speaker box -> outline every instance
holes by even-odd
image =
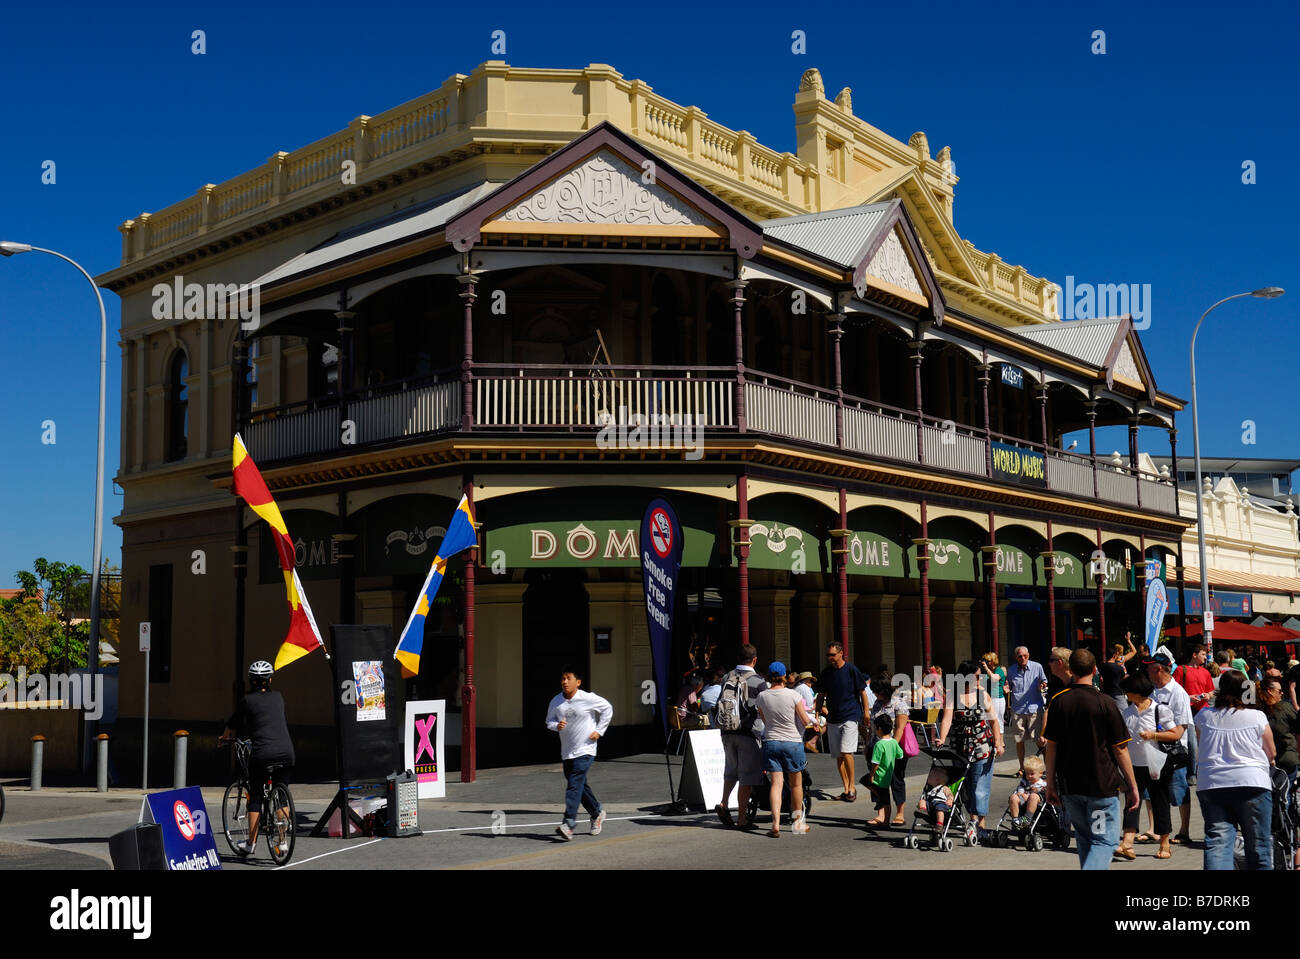
[[[159,825],[139,823],[110,837],[109,841],[110,853],[114,869],[121,870],[167,870],[163,843],[162,830]]]

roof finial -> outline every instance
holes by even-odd
[[[816,67],[807,69],[802,76],[800,83],[800,92],[812,91],[822,98],[825,94],[825,90],[821,75]]]
[[[843,110],[847,113],[852,114],[851,88],[846,86],[840,92],[835,99],[835,103]]]

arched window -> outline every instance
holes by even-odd
[[[183,350],[178,350],[173,356],[169,364],[166,382],[166,406],[167,444],[166,461],[170,462],[184,459],[188,453],[188,393],[186,381],[188,374],[188,360]]]
[[[261,354],[261,339],[248,339],[245,345],[247,357],[247,363],[241,387],[243,394],[240,401],[241,407],[246,413],[250,412],[256,407],[258,399],[258,385],[256,360]],[[232,367],[235,363],[238,349],[238,342],[232,348]]]

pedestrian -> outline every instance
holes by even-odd
[[[716,710],[717,702],[721,694],[722,682],[726,674],[725,670],[721,668],[712,668],[710,676],[710,681],[700,693],[700,712],[707,717],[709,726],[715,725],[716,719]]]
[[[877,738],[872,748],[869,775],[870,790],[876,809],[876,816],[867,822],[868,827],[889,825],[891,811],[890,804],[895,776],[895,766],[905,758],[901,745],[894,737],[895,724],[893,716],[881,713],[873,718],[873,730]],[[900,818],[904,809],[899,804]]]
[[[1198,798],[1205,827],[1204,870],[1233,870],[1237,829],[1243,833],[1247,870],[1269,870],[1272,866],[1272,784],[1270,768],[1275,758],[1275,745],[1267,717],[1262,711],[1245,708],[1244,699],[1254,691],[1242,674],[1229,670],[1222,673],[1214,705],[1197,715],[1195,723],[1202,742],[1198,765]]]
[[[1043,690],[1046,678],[1041,665],[1031,661],[1026,647],[1018,646],[1015,650],[1015,661],[1008,670],[1008,682],[1010,693],[1012,717],[1012,731],[1014,735],[1019,766],[1017,775],[1023,777],[1027,739],[1039,745],[1042,728],[1042,711],[1045,705]],[[1043,752],[1040,744],[1037,752]]]
[[[1047,791],[1048,802],[1061,802],[1075,833],[1082,870],[1107,870],[1119,840],[1122,809],[1131,811],[1139,808],[1139,794],[1126,745],[1130,738],[1116,703],[1092,685],[1097,661],[1089,649],[1074,649],[1068,663],[1073,683],[1055,697],[1045,723]]]
[[[1205,666],[1208,656],[1208,648],[1203,644],[1197,643],[1190,648],[1187,661],[1175,671],[1174,678],[1188,694],[1193,716],[1208,706],[1213,697],[1215,688],[1213,677]],[[1191,764],[1188,768],[1187,775],[1189,785],[1196,785],[1195,771],[1197,758],[1198,742],[1196,735],[1188,735],[1185,739],[1189,754]]]
[[[763,725],[762,756],[770,782],[770,807],[772,811],[772,824],[767,836],[779,839],[783,788],[788,775],[790,796],[791,831],[796,834],[806,834],[810,828],[803,820],[803,773],[807,765],[803,743],[803,731],[810,721],[801,695],[785,684],[786,668],[783,662],[775,661],[768,668],[769,688],[759,693],[756,700],[757,710]]]
[[[1148,661],[1148,675],[1153,684],[1152,698],[1169,709],[1173,717],[1173,722],[1185,730],[1180,740],[1191,756],[1191,748],[1188,743],[1192,736],[1194,718],[1188,694],[1172,677],[1173,664],[1165,653],[1158,653]],[[1180,820],[1178,831],[1172,839],[1173,844],[1190,842],[1191,792],[1189,782],[1189,767],[1182,767],[1172,772],[1168,781],[1171,806],[1178,808]]]
[[[873,724],[880,716],[888,717],[892,725],[892,737],[905,751],[894,763],[891,790],[893,803],[898,811],[891,824],[900,825],[904,823],[906,795],[905,777],[909,757],[919,752],[914,733],[908,741],[910,710],[907,693],[903,687],[895,689],[889,680],[876,679],[872,681],[871,688],[875,698],[870,711],[870,717]],[[873,734],[873,755],[876,736]]]
[[[1005,724],[1007,720],[1007,698],[1009,690],[1006,671],[1000,665],[998,656],[996,652],[990,651],[984,654],[980,661],[980,669],[983,674],[983,678],[992,701],[992,710],[1001,722]]]
[[[812,673],[806,671],[798,674],[798,682],[795,688],[798,693],[803,697],[805,708],[809,717],[809,725],[804,733],[804,743],[806,752],[819,753],[818,743],[821,733],[821,726],[824,722],[823,718],[816,713],[816,696],[812,687],[814,679]]]
[[[1068,666],[1071,650],[1064,647],[1054,647],[1050,652],[1048,665],[1049,673],[1047,680],[1048,685],[1045,695],[1046,702],[1050,707],[1051,698],[1071,684],[1072,679]]]
[[[751,789],[762,784],[762,751],[759,742],[762,732],[756,704],[758,695],[767,689],[767,684],[754,668],[757,658],[757,648],[747,643],[741,650],[741,662],[725,676],[715,713],[718,727],[721,731],[724,751],[724,778],[722,799],[715,812],[724,826],[745,829],[758,828],[747,818]],[[730,795],[739,786],[739,824],[733,823],[729,809]]]
[[[1128,705],[1128,700],[1121,686],[1122,682],[1128,674],[1125,668],[1125,650],[1123,645],[1113,644],[1110,648],[1110,655],[1107,661],[1099,666],[1100,682],[1100,688],[1103,693],[1112,697],[1122,712]]]
[[[1039,755],[1025,759],[1025,775],[1020,780],[1016,790],[1008,799],[1008,805],[1013,824],[1016,828],[1027,829],[1032,821],[1035,813],[1041,804],[1046,792],[1045,765],[1044,761]]]
[[[828,665],[819,678],[816,705],[817,715],[827,715],[827,731],[829,751],[836,756],[837,768],[844,788],[838,799],[845,802],[855,802],[857,797],[854,775],[854,757],[859,745],[859,728],[864,722],[870,706],[867,693],[867,677],[853,664],[846,661],[842,645],[835,641],[827,646]]]
[[[1232,657],[1230,651],[1226,650],[1221,650],[1213,655],[1213,663],[1216,668],[1210,672],[1214,681],[1214,687],[1217,692],[1219,679],[1223,671],[1233,668],[1231,662]]]
[[[1274,677],[1264,679],[1261,696],[1263,709],[1268,716],[1269,726],[1274,738],[1277,767],[1287,773],[1294,794],[1300,774],[1300,748],[1297,744],[1300,736],[1300,719],[1295,708],[1283,698],[1282,681]],[[1296,848],[1294,865],[1300,869],[1300,848]]]
[[[1140,672],[1124,678],[1122,685],[1128,702],[1122,714],[1131,739],[1127,747],[1138,788],[1149,794],[1154,833],[1160,841],[1156,859],[1171,859],[1170,837],[1172,832],[1169,788],[1170,772],[1167,754],[1156,744],[1163,742],[1178,742],[1182,737],[1185,729],[1175,723],[1169,710],[1152,698],[1153,685],[1149,677]],[[1138,827],[1139,809],[1124,812],[1123,839],[1117,851],[1118,855],[1130,861],[1137,857],[1132,845]]]
[[[1288,699],[1293,707],[1300,711],[1300,702],[1296,699],[1300,689],[1300,661],[1291,658],[1288,663],[1288,667],[1284,677],[1284,698]]]
[[[555,832],[565,841],[571,841],[576,823],[579,804],[589,813],[591,835],[596,836],[602,831],[605,813],[587,782],[589,770],[597,755],[597,742],[607,731],[613,716],[613,707],[607,700],[593,693],[581,690],[582,676],[574,666],[564,666],[561,671],[561,693],[555,696],[549,705],[546,721],[547,728],[560,734],[561,755],[566,783],[564,819]]]
[[[944,709],[937,745],[943,746],[951,734],[951,747],[964,758],[969,757],[970,762],[965,774],[972,784],[973,801],[971,811],[981,829],[985,827],[991,789],[994,758],[1002,755],[1005,748],[1000,722],[992,711],[990,699],[980,683],[974,664],[964,660],[958,667],[953,695]]]

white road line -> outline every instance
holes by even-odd
[[[357,849],[379,842],[384,841],[385,837],[380,837],[369,841],[347,847],[343,849],[339,849],[303,860],[294,861],[282,867],[278,867],[276,871],[317,860],[322,858]]]
[[[501,825],[491,824],[469,827],[456,827],[432,830],[423,830],[422,834],[426,835],[431,834],[464,831],[490,830],[494,828],[506,829],[511,828],[530,828],[554,826],[560,825],[560,821],[554,822]],[[624,816],[620,817],[606,816],[605,822],[645,818],[648,814],[641,814],[634,816]],[[691,818],[703,818],[701,815]]]

